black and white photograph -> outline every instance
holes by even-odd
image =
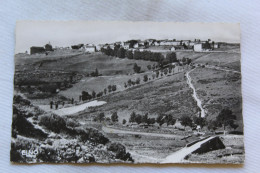
[[[240,23],[183,23],[171,22],[83,21],[17,21],[16,26],[14,64],[15,69],[14,76],[13,107],[10,158],[10,162],[27,164],[40,163],[71,163],[75,164],[96,163],[121,163],[134,164],[144,163],[163,164],[170,163],[231,164],[243,164],[245,159],[241,85]]]

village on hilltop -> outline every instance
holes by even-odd
[[[81,44],[73,45],[70,47],[59,47],[55,46],[54,49],[50,43],[47,44],[43,47],[32,46],[30,49],[30,54],[42,53],[46,53],[47,56],[47,52],[56,50],[61,49],[61,50],[66,49],[83,50],[86,52],[99,52],[103,50],[101,49],[106,49],[110,48],[113,49],[117,46],[119,46],[119,48],[124,48],[125,50],[138,51],[162,52],[177,51],[193,51],[197,52],[208,51],[212,51],[219,48],[220,47],[220,43],[215,42],[210,39],[203,41],[199,39],[189,40],[181,40],[171,39],[173,40],[167,39],[161,40],[152,39],[148,39],[144,40],[130,40],[123,42],[118,41],[118,42],[102,44]]]

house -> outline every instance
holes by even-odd
[[[193,46],[193,50],[197,52],[202,51],[202,43],[198,43]]]
[[[96,46],[90,45],[86,45],[85,48],[85,52],[96,52]]]
[[[214,43],[213,46],[214,50],[215,48],[219,48],[219,46],[220,48],[219,43]]]
[[[44,53],[45,51],[44,47],[40,47],[32,46],[30,49],[30,54],[32,55],[33,54],[40,53]]]
[[[123,47],[123,48],[128,50],[130,47],[130,43],[126,42],[124,42]]]
[[[49,43],[50,44],[46,44],[45,47],[45,51],[53,51],[52,45]]]
[[[71,48],[74,49],[79,49],[85,46],[83,45],[85,44],[80,44],[76,45],[72,45]]]
[[[171,47],[170,51],[175,51],[175,47]]]
[[[155,41],[154,44],[156,46],[160,46],[160,41]]]

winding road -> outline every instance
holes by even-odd
[[[185,75],[187,78],[187,82],[189,86],[193,91],[193,94],[192,95],[196,102],[197,102],[197,106],[199,107],[201,112],[200,116],[203,117],[205,117],[205,111],[203,107],[202,108],[202,103],[200,99],[198,98],[195,87],[194,86],[192,83],[192,80],[189,74],[191,74],[189,73],[196,69],[197,68],[195,68],[191,70],[186,73]]]

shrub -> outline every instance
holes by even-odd
[[[19,113],[14,113],[13,117],[12,126],[12,136],[15,137],[16,137],[17,134],[22,135],[27,137],[31,137],[36,138],[41,140],[45,139],[48,135],[41,130],[39,129],[34,128],[34,125],[29,122],[23,115],[18,112]]]
[[[44,115],[40,117],[39,125],[43,125],[50,130],[54,132],[59,133],[63,130],[66,130],[67,129],[65,120],[61,117],[57,115],[53,114],[49,115]]]
[[[74,128],[80,126],[80,124],[74,120],[70,118],[70,120],[69,118],[66,122],[66,126],[72,128]]]
[[[119,159],[126,161],[130,161],[133,162],[133,160],[130,154],[128,153],[126,153],[126,149],[125,148],[122,144],[118,143],[110,143],[107,147],[108,150],[113,152],[116,153],[116,158]]]

